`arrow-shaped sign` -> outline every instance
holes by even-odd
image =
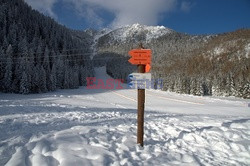
[[[152,51],[149,49],[134,49],[130,51],[129,50],[129,55],[133,57],[128,60],[130,63],[135,65],[142,64],[144,65],[151,64],[151,57]]]

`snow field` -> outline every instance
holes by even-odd
[[[25,119],[20,116],[15,116],[13,123],[8,119],[3,119],[3,121],[14,128],[16,122],[27,124],[30,128],[24,126],[16,129],[19,134],[24,136],[15,136],[3,141],[6,145],[1,147],[2,152],[11,147],[16,150],[15,151],[6,165],[90,165],[203,165],[246,165],[250,164],[250,148],[249,143],[250,137],[249,133],[250,123],[250,119],[237,119],[226,117],[219,117],[172,114],[161,113],[146,111],[145,124],[145,146],[142,148],[136,145],[136,110],[119,109],[118,111],[112,109],[93,112],[95,110],[91,110],[84,108],[73,108],[70,106],[65,106],[72,111],[63,113],[63,112],[52,113],[53,107],[47,107],[48,113],[28,114]],[[30,131],[33,135],[27,136],[26,130]],[[36,130],[43,127],[44,131]],[[54,128],[50,132],[49,128]]]
[[[15,166],[64,166],[95,165],[128,166],[155,165],[159,166],[172,165],[188,165],[193,166],[197,165],[246,166],[250,165],[250,108],[246,106],[249,101],[233,98],[219,98],[201,97],[149,90],[146,94],[146,104],[144,130],[144,147],[139,147],[136,143],[137,121],[136,90],[130,90],[126,89],[113,91],[101,90],[87,90],[83,87],[79,89],[61,90],[52,93],[28,95],[6,94],[0,94],[0,165]],[[96,71],[98,78],[108,78],[102,72],[106,70],[101,69]]]

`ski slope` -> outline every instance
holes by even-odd
[[[81,87],[80,89],[64,90],[43,94],[22,95],[14,94],[0,94],[0,165],[15,166],[51,166],[110,165],[114,166],[125,165],[129,166],[146,165],[229,165],[250,165],[250,107],[248,107],[250,100],[231,98],[200,97],[153,90],[146,90],[144,148],[136,146],[137,91],[133,89],[107,90],[99,89],[91,90]],[[96,68],[96,74],[98,78],[107,79],[108,77],[105,73],[105,68]]]

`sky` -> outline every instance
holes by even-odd
[[[137,23],[145,25],[155,26],[158,25],[167,27],[179,32],[194,34],[215,34],[233,31],[242,28],[250,28],[250,0],[24,0],[33,8],[53,18],[58,22],[70,28],[79,30],[91,28],[95,29],[110,28],[116,28]]]

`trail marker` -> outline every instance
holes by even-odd
[[[131,81],[130,80],[129,87],[131,88],[140,89],[144,89],[151,88],[151,73],[132,73],[128,76]]]
[[[146,65],[146,72],[149,72],[151,67],[150,65],[151,63],[151,57],[152,51],[149,49],[134,49],[130,51],[129,52],[128,54],[132,57],[128,60],[131,64],[136,65]]]
[[[132,57],[128,60],[131,64],[139,66],[138,67],[138,73],[137,77],[142,77],[145,75],[139,75],[142,73],[149,72],[151,67],[150,65],[151,63],[151,57],[152,51],[149,49],[144,49],[142,45],[143,44],[140,44],[139,49],[134,49],[129,51],[129,53],[128,54]],[[137,131],[137,144],[139,144],[143,147],[144,123],[144,117],[145,99],[145,89],[138,89],[138,96],[137,119],[137,126],[138,124]],[[131,76],[132,80],[137,75],[133,74]]]

